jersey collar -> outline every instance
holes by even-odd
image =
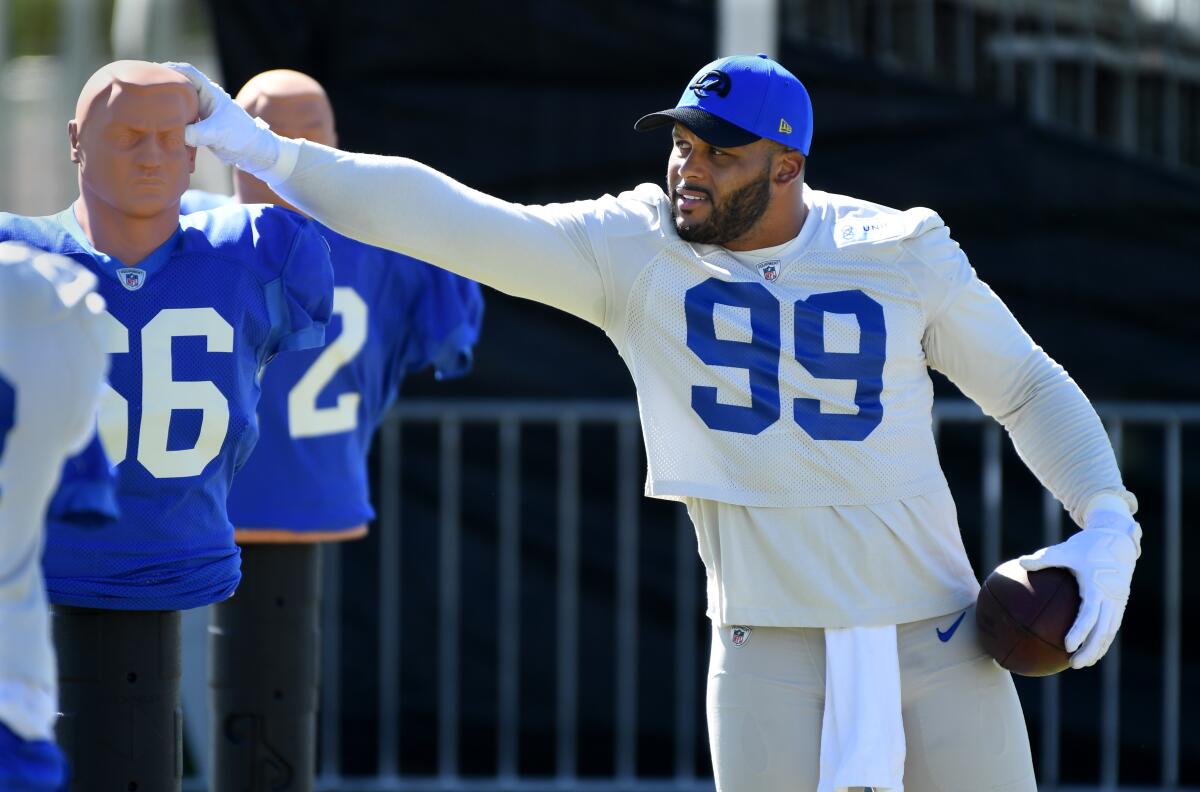
[[[180,240],[182,230],[177,226],[174,232],[166,241],[135,265],[129,265],[116,258],[105,254],[95,249],[80,225],[75,212],[75,205],[72,204],[56,216],[56,220],[89,255],[101,265],[105,275],[115,280],[120,280],[117,269],[135,269],[144,271],[143,278],[147,280],[159,272],[168,262]]]

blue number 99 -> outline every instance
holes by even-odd
[[[685,302],[688,347],[707,365],[743,368],[748,370],[752,402],[750,407],[718,403],[716,387],[693,385],[691,392],[691,406],[710,429],[756,435],[778,420],[780,413],[780,398],[778,377],[780,346],[780,321],[778,300],[761,284],[710,279],[686,291]],[[752,333],[751,341],[735,341],[715,338],[714,309],[716,304],[749,308]]]
[[[886,348],[886,334],[882,306],[859,290],[815,294],[795,304],[795,347],[797,360],[815,377],[823,379],[855,380],[857,384],[855,398],[858,414],[825,414],[820,411],[820,401],[809,398],[794,399],[794,419],[813,439],[862,441],[882,422],[881,390]],[[825,352],[824,317],[825,312],[856,315],[859,327],[859,351],[855,353]]]
[[[716,387],[693,385],[691,393],[692,407],[710,429],[757,435],[780,418],[779,360],[780,356],[780,303],[761,283],[727,282],[712,278],[688,290],[685,295],[687,345],[706,365],[742,368],[748,370],[752,401],[749,407],[718,403]],[[797,397],[793,404],[793,418],[813,440],[862,441],[882,422],[882,376],[886,353],[886,331],[882,306],[859,290],[816,294],[795,303],[795,357],[811,374],[818,379],[855,380],[857,414],[822,414],[819,399]],[[859,326],[859,351],[851,353],[825,352],[824,313],[854,314]],[[716,339],[713,313],[717,304],[750,309],[751,341]]]

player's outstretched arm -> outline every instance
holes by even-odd
[[[539,207],[515,205],[469,188],[427,166],[406,158],[356,154],[277,136],[260,120],[253,119],[221,88],[189,64],[168,63],[194,84],[200,97],[200,121],[185,128],[187,145],[208,146],[219,158],[264,180],[281,196],[318,221],[351,238],[411,255],[508,293],[548,304],[601,325],[605,306],[604,283],[584,220],[593,202]]]

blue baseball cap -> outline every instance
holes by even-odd
[[[797,149],[807,157],[812,139],[812,106],[807,90],[793,74],[765,54],[724,57],[707,64],[696,73],[674,108],[642,116],[634,125],[636,130],[647,130],[676,123],[682,124],[710,145],[727,148],[745,145],[766,138]]]

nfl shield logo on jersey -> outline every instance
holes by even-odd
[[[120,268],[115,271],[122,284],[127,290],[134,291],[139,290],[144,283],[146,273],[144,270],[133,268]]]
[[[752,626],[740,625],[735,626],[731,626],[731,643],[736,647],[744,646],[748,642],[752,630]]]
[[[775,281],[778,277],[780,261],[778,259],[761,263],[758,268],[764,280],[771,282]]]

